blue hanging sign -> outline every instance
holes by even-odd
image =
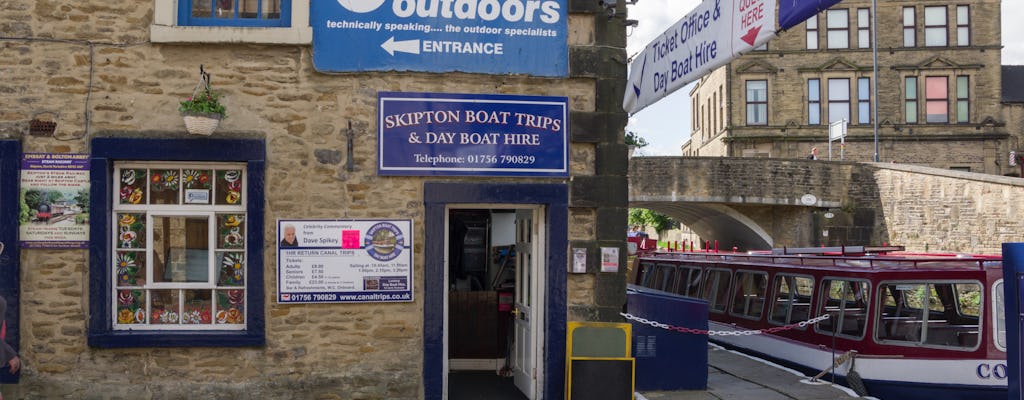
[[[444,175],[568,177],[568,97],[422,93],[380,92],[379,97],[379,117],[378,126],[379,160],[378,171],[379,175]]]
[[[568,12],[567,0],[317,0],[311,2],[311,21],[313,28],[313,63],[317,71],[334,72],[388,71],[463,72],[497,74],[526,74],[540,76],[563,77],[568,75],[567,17]]]
[[[840,0],[781,0],[779,3],[779,15],[778,19],[780,28],[784,30],[789,29],[799,24],[820,12],[825,10],[840,2]]]

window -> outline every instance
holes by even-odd
[[[926,77],[925,99],[926,115],[926,123],[948,123],[948,77]]]
[[[945,6],[931,6],[925,8],[925,46],[932,47],[940,47],[947,46],[947,10]]]
[[[760,319],[765,303],[767,292],[767,284],[768,278],[767,273],[746,271],[738,271],[736,274],[736,280],[737,284],[734,289],[731,314],[754,319]]]
[[[970,115],[969,112],[969,76],[957,76],[956,81],[957,111],[956,109],[957,123],[968,123]]]
[[[777,274],[773,282],[772,290],[774,294],[769,321],[784,325],[809,320],[812,301],[813,283],[813,278],[809,277],[784,274]],[[803,326],[796,329],[805,329]]]
[[[767,112],[768,108],[767,95],[767,80],[746,81],[747,118],[747,125],[767,125]]]
[[[918,100],[917,77],[905,77],[905,113],[906,123],[915,124],[918,122]]]
[[[992,287],[992,295],[993,299],[991,303],[995,309],[992,315],[995,327],[994,332],[996,346],[999,350],[1006,351],[1006,335],[1005,310],[1003,280],[999,280]]]
[[[705,275],[702,284],[702,294],[701,298],[708,301],[709,311],[719,313],[724,313],[727,308],[727,304],[729,297],[729,291],[731,275],[730,271],[726,270],[709,269],[705,271]]]
[[[916,13],[914,7],[903,7],[903,47],[916,47]]]
[[[879,285],[880,303],[875,331],[876,340],[881,343],[888,344],[932,347],[957,348],[968,350],[976,349],[979,344],[980,319],[984,302],[980,284],[976,282],[905,282],[893,283],[889,282]]]
[[[646,277],[643,286],[658,290],[667,291],[671,290],[671,286],[673,282],[675,270],[672,265],[660,264],[649,270],[651,272],[645,275]]]
[[[806,20],[806,48],[812,50],[819,48],[818,40],[819,42],[818,31],[818,17],[819,16],[815,15]]]
[[[870,78],[858,78],[858,124],[869,124],[871,121],[870,98],[871,94],[870,85]]]
[[[701,269],[698,267],[684,267],[679,267],[679,282],[675,291],[679,295],[696,298],[700,297],[701,273]]]
[[[956,19],[957,23],[957,46],[970,46],[971,43],[970,38],[970,19],[969,14],[970,6],[966,5],[957,6],[957,15]]]
[[[102,290],[91,290],[90,304],[89,345],[101,347],[188,346],[251,346],[264,344],[263,299],[263,194],[256,188],[263,188],[264,142],[245,140],[161,140],[100,138],[93,139],[91,205],[96,223],[91,226],[90,279]]]
[[[828,111],[829,123],[843,120],[850,121],[850,79],[846,78],[833,78],[828,80]]]
[[[808,79],[808,124],[815,125],[821,124],[821,102],[820,79]]]
[[[179,0],[175,1],[153,0],[153,18],[150,27],[150,39],[156,43],[225,43],[310,44],[312,40],[312,29],[309,23],[311,0]]]
[[[827,48],[832,49],[842,49],[849,48],[849,21],[848,10],[844,9],[830,10],[826,13],[827,25]]]
[[[289,25],[290,0],[179,0],[179,25],[188,26],[234,26],[257,27],[285,27]]]
[[[115,190],[120,196],[113,204],[114,216],[110,230],[114,233],[111,284],[117,301],[112,321],[114,330],[177,329],[182,330],[245,329],[245,291],[245,236],[244,164],[213,164],[179,163],[170,164],[114,163]]]
[[[861,8],[857,10],[858,19],[857,17],[858,31],[857,29],[858,45],[859,48],[871,48],[870,33],[870,10],[866,8]]]
[[[829,313],[830,317],[818,323],[815,328],[817,332],[830,335],[834,333],[839,336],[844,336],[858,339],[863,337],[866,326],[869,294],[869,284],[864,281],[833,279],[824,279],[821,289],[822,297],[820,302],[818,315]]]

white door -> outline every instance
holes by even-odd
[[[512,364],[515,385],[531,400],[540,399],[536,392],[540,386],[538,377],[543,376],[543,371],[539,371],[538,358],[540,345],[544,339],[541,333],[543,329],[543,267],[544,253],[542,249],[542,222],[538,209],[519,209],[516,214],[516,285],[514,311],[514,348],[512,354]]]

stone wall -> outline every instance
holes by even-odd
[[[467,74],[393,73],[322,74],[313,70],[310,47],[249,44],[155,44],[148,41],[154,1],[113,2],[96,0],[13,0],[0,3],[0,87],[5,100],[0,111],[0,139],[20,139],[24,152],[89,153],[89,140],[96,137],[186,138],[177,103],[190,95],[197,82],[199,63],[212,73],[213,88],[223,92],[228,115],[215,135],[220,138],[264,138],[267,146],[265,236],[276,237],[276,219],[412,218],[417,239],[424,235],[423,178],[376,176],[377,92],[382,91],[481,93],[568,96],[571,114],[570,180],[561,181],[571,186],[569,240],[583,247],[620,246],[626,218],[625,182],[626,150],[621,133],[626,119],[620,105],[625,72],[625,28],[607,21],[595,1],[569,1],[570,78],[561,79]],[[265,249],[266,346],[257,348],[96,349],[86,345],[88,258],[85,250],[21,250],[21,345],[24,367],[20,384],[2,388],[9,398],[249,398],[422,399],[423,308],[423,242],[419,240],[414,249],[416,302],[399,304],[281,305],[275,302],[276,253],[272,247]],[[624,300],[624,273],[570,275],[567,296],[570,320],[616,320]],[[28,120],[38,117],[58,122],[53,137],[27,135]],[[346,170],[345,133],[350,123],[354,131],[353,171]],[[624,188],[608,197],[608,184]],[[487,182],[523,182],[519,179],[498,178]],[[592,272],[601,258],[591,256]]]

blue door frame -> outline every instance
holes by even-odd
[[[3,317],[7,322],[7,332],[6,341],[16,350],[20,350],[20,331],[18,323],[20,319],[20,245],[18,241],[20,204],[19,181],[21,150],[20,142],[12,140],[0,140],[0,240],[4,245],[3,253],[0,253],[0,293],[7,301],[7,313]],[[20,372],[12,376],[6,367],[0,369],[0,383],[18,383]]]
[[[428,182],[424,185],[425,223],[424,324],[423,338],[424,344],[423,376],[425,400],[441,400],[443,395],[444,375],[444,298],[446,289],[444,257],[445,249],[445,215],[447,206],[462,204],[536,204],[545,206],[547,232],[545,330],[543,357],[545,375],[543,393],[545,400],[559,400],[564,399],[566,319],[566,286],[568,203],[568,186],[563,184],[481,184]]]

